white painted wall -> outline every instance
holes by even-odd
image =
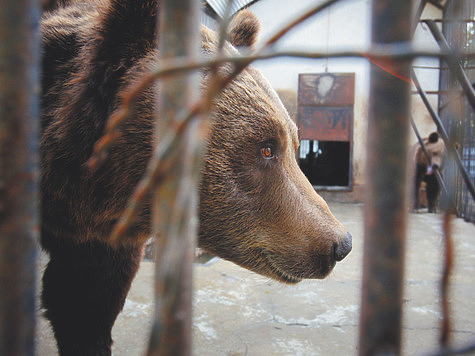
[[[413,95],[412,106],[412,115],[423,137],[427,137],[431,132],[436,131],[436,127],[433,121],[425,107],[419,95]],[[415,68],[416,75],[421,83],[422,88],[426,91],[437,91],[439,88],[439,70],[435,69]],[[438,50],[439,48],[430,31],[425,24],[419,24],[414,37],[414,45],[416,48]],[[433,5],[427,5],[420,19],[442,19],[442,12]],[[415,67],[419,66],[432,67],[439,67],[439,60],[435,58],[418,58],[413,63]],[[434,109],[437,111],[438,103],[438,95],[428,95]],[[418,141],[411,129],[410,141],[414,143]]]
[[[299,25],[278,42],[276,50],[295,50],[314,51],[325,53],[344,49],[357,51],[367,49],[370,44],[370,25],[371,15],[370,0],[347,0],[330,7]],[[254,66],[263,72],[275,89],[289,89],[298,92],[298,74],[303,73],[336,72],[355,72],[354,141],[353,164],[353,180],[355,185],[362,185],[364,181],[364,171],[369,81],[369,63],[364,59],[356,58],[322,59],[281,58],[255,62]],[[304,0],[260,0],[249,8],[261,21],[260,43],[266,40],[280,28],[303,13],[306,9],[323,2]],[[434,128],[420,100],[416,99],[412,108],[413,114],[424,135],[428,135]],[[417,72],[425,90],[438,90],[439,70],[418,69]],[[425,48],[438,48],[427,28],[418,25],[415,37],[415,45]],[[431,5],[427,5],[422,18],[441,18],[441,11]],[[414,64],[437,67],[439,60],[429,59],[418,59]],[[437,96],[430,96],[435,108],[437,103]],[[415,137],[411,136],[411,142],[416,142]]]

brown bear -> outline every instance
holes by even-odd
[[[429,160],[426,156],[420,144],[418,142],[415,146],[415,175],[414,208],[416,212],[421,208],[420,189],[423,182],[426,183],[425,188],[426,198],[428,206],[428,213],[435,213],[437,210],[437,205],[440,192],[440,187],[436,175],[436,171],[442,172],[441,171],[445,154],[445,146],[443,142],[439,137],[438,132],[433,132],[428,137],[423,139],[424,144],[429,155]]]
[[[107,161],[93,172],[85,165],[91,155],[94,143],[103,135],[106,120],[120,105],[120,94],[157,66],[156,16],[159,10],[159,0],[92,0],[74,2],[69,6],[44,15],[42,21],[41,194],[41,244],[51,257],[43,275],[42,305],[53,329],[61,355],[109,355],[111,350],[111,328],[123,305],[132,280],[139,266],[144,245],[150,235],[150,196],[144,203],[136,222],[127,232],[127,236],[117,248],[108,242],[111,230],[124,209],[133,189],[143,174],[152,151],[153,114],[156,103],[153,87],[145,90],[136,101],[133,116],[121,127],[121,134],[112,147]],[[211,128],[204,160],[200,192],[198,245],[209,252],[261,274],[286,283],[295,283],[305,278],[323,278],[351,251],[351,237],[336,219],[300,170],[295,159],[299,144],[297,130],[274,91],[257,70],[248,67],[216,98],[210,120]],[[258,22],[247,13],[242,20],[236,19],[230,40],[240,45],[248,38],[248,47],[255,34]],[[216,34],[202,28],[202,53],[210,55],[217,48]],[[228,53],[236,53],[231,44],[226,44]],[[202,79],[205,86],[207,78],[203,71]]]

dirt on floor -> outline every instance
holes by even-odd
[[[335,215],[353,235],[353,250],[348,257],[336,266],[334,271],[326,280],[307,280],[293,286],[281,284],[255,274],[224,260],[214,259],[205,264],[196,264],[194,274],[193,355],[356,355],[358,351],[358,332],[362,268],[363,226],[363,205],[331,203],[330,207]],[[410,214],[407,241],[403,329],[403,355],[414,355],[425,354],[437,349],[441,320],[439,287],[442,265],[443,239],[440,214]],[[454,272],[451,278],[450,305],[452,320],[451,340],[454,346],[475,342],[475,225],[455,218],[453,233],[455,245],[455,261]],[[122,312],[116,322],[113,332],[114,343],[113,352],[115,356],[144,355],[150,328],[150,318],[153,310],[152,295],[153,263],[144,261],[134,282]],[[57,354],[55,345],[48,323],[40,316],[38,324],[37,355],[42,356]]]

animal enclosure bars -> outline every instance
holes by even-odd
[[[195,0],[162,0],[160,6],[159,30],[161,66],[124,94],[121,108],[110,117],[103,137],[97,142],[88,164],[89,169],[96,169],[106,160],[111,147],[120,135],[121,125],[130,118],[136,97],[157,82],[160,88],[160,116],[167,124],[159,145],[155,148],[145,174],[133,193],[126,210],[114,228],[112,242],[121,239],[132,223],[145,195],[152,191],[157,198],[153,204],[153,231],[158,237],[156,270],[154,323],[148,351],[149,355],[191,355],[191,322],[192,267],[197,229],[197,187],[208,127],[207,115],[217,94],[234,80],[248,65],[257,60],[280,57],[313,58],[366,58],[371,63],[365,205],[365,240],[359,342],[359,355],[401,354],[401,340],[405,244],[409,205],[407,195],[409,183],[407,168],[409,144],[411,88],[417,89],[447,146],[449,161],[444,181],[445,191],[442,198],[445,245],[441,291],[443,318],[440,328],[440,355],[463,354],[475,350],[475,339],[472,345],[449,345],[450,314],[448,306],[449,278],[454,257],[450,230],[452,217],[455,213],[469,221],[475,221],[475,122],[474,79],[475,0],[372,0],[371,47],[364,51],[313,52],[276,50],[274,45],[296,25],[346,0],[318,1],[305,13],[278,31],[255,50],[231,57],[226,56],[223,49],[234,1],[226,1],[216,32],[219,36],[218,51],[214,58],[199,58],[199,3]],[[38,24],[40,11],[38,2],[27,0],[0,2],[0,355],[33,355],[36,307],[36,242],[39,233],[37,188],[38,184],[39,70]],[[432,107],[412,68],[412,61],[420,57],[440,58],[441,76],[437,111]],[[440,7],[444,13],[443,19],[423,19],[441,46],[437,51],[421,50],[411,45],[414,28],[427,4]],[[200,94],[197,72],[206,69],[211,77],[210,86]],[[228,64],[232,68],[225,76],[220,69]]]
[[[439,114],[453,142],[459,142],[461,146],[460,153],[467,174],[473,183],[475,175],[475,131],[474,102],[466,97],[468,88],[462,90],[456,75],[447,65],[442,62],[441,83],[441,92],[439,103]],[[450,48],[460,51],[473,51],[475,45],[474,40],[474,29],[473,16],[475,5],[472,1],[459,2],[453,1],[447,4],[443,21],[443,34]],[[455,162],[451,162],[448,168],[454,187],[451,198],[455,203],[459,215],[468,221],[475,222],[475,202],[469,189],[462,179],[462,175],[458,169],[454,167]],[[474,67],[472,58],[465,58],[459,62],[472,88],[474,81]]]

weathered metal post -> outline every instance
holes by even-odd
[[[397,355],[401,353],[401,330],[405,243],[407,219],[407,164],[410,88],[410,60],[389,60],[371,66],[371,76],[367,160],[366,198],[365,205],[365,232],[362,295],[360,322],[359,355]],[[377,44],[390,44],[410,41],[412,24],[412,0],[372,0],[372,43]]]
[[[153,208],[153,231],[157,238],[155,297],[155,311],[153,328],[148,355],[189,355],[191,351],[191,319],[192,267],[197,226],[197,189],[200,157],[202,151],[199,136],[199,120],[192,120],[186,127],[180,140],[168,156],[161,158],[172,163],[170,171],[165,173],[166,177],[155,193],[155,200]],[[186,56],[190,59],[197,59],[200,45],[199,26],[199,2],[195,0],[185,0],[181,1],[165,0],[160,4],[159,25],[159,40],[160,64],[173,63],[173,58]],[[196,102],[199,94],[199,75],[186,73],[159,81],[159,110],[156,130],[158,143],[180,124],[181,117],[191,110],[191,105]]]
[[[36,307],[35,302],[36,239],[38,234],[37,196],[38,164],[38,94],[39,90],[38,39],[39,3],[34,0],[17,0],[15,1],[0,1],[0,355],[33,355]]]

